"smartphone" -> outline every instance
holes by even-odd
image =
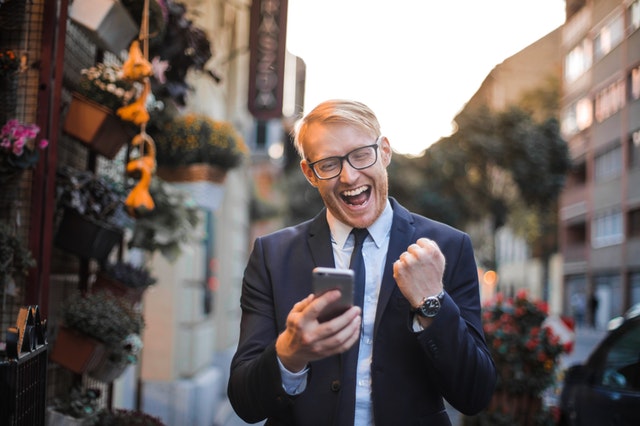
[[[325,308],[318,318],[319,322],[323,322],[331,319],[343,313],[353,305],[354,272],[349,269],[342,269],[323,267],[315,267],[312,272],[312,281],[313,291],[316,296],[319,296],[327,291],[338,288],[341,292],[341,297],[336,301]]]

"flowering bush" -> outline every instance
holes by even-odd
[[[21,59],[17,56],[13,50],[0,50],[0,78],[5,78],[5,77],[16,73],[20,68]]]
[[[155,133],[150,129],[156,142],[158,166],[176,166],[203,163],[215,165],[227,170],[238,166],[248,150],[242,139],[230,123],[226,122],[216,121],[207,116],[199,114],[187,114],[159,124]]]
[[[128,105],[137,99],[140,90],[139,83],[129,81],[121,77],[121,68],[113,64],[98,63],[93,67],[81,70],[81,77],[76,91],[83,96],[114,111],[123,106]]]
[[[15,119],[11,119],[0,129],[0,183],[4,182],[18,171],[33,167],[37,163],[39,156],[32,140],[36,137],[40,130],[38,126],[34,124],[24,124]],[[48,140],[42,138],[38,144],[37,148],[42,149],[48,147]]]
[[[489,419],[489,423],[494,425],[503,424],[516,425],[524,421],[528,424],[552,424],[551,414],[541,408],[540,399],[542,392],[555,382],[556,368],[560,355],[568,350],[550,328],[543,324],[548,315],[548,307],[546,302],[530,300],[526,291],[520,290],[514,299],[506,299],[499,293],[492,303],[483,307],[483,326],[486,339],[498,372],[498,378],[494,400],[483,416]]]

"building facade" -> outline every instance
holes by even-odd
[[[562,114],[561,126],[563,137],[568,141],[573,162],[573,169],[560,200],[560,234],[563,259],[564,311],[576,313],[584,309],[586,319],[598,328],[604,328],[610,318],[620,315],[633,304],[640,303],[640,0],[587,0],[567,3],[568,16],[562,31],[562,48],[564,56]]]

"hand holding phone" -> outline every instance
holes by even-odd
[[[343,313],[353,305],[353,296],[354,272],[349,269],[342,269],[322,267],[315,267],[312,272],[313,279],[312,284],[314,295],[319,296],[330,290],[337,289],[341,291],[341,297],[337,300],[326,307],[317,318],[320,323],[331,319]]]

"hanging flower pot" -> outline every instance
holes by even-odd
[[[123,374],[126,369],[130,364],[122,361],[114,361],[109,353],[105,353],[94,367],[87,372],[89,376],[99,381],[106,383],[112,382]]]
[[[120,150],[136,133],[135,127],[121,120],[110,110],[74,92],[70,106],[65,119],[63,130],[68,134],[78,139],[87,145],[94,151],[112,160]]]
[[[50,355],[50,360],[77,374],[82,374],[96,367],[105,354],[105,345],[87,335],[66,327],[60,326],[58,333],[53,349]]]
[[[69,7],[69,17],[84,30],[87,35],[97,46],[115,53],[119,53],[126,48],[138,33],[138,29],[131,16],[120,1],[112,0],[74,0]]]
[[[123,230],[106,223],[99,222],[92,218],[81,214],[74,210],[66,207],[55,238],[55,245],[64,250],[85,259],[91,258],[101,260],[106,258],[117,243],[120,242],[123,236]]]

